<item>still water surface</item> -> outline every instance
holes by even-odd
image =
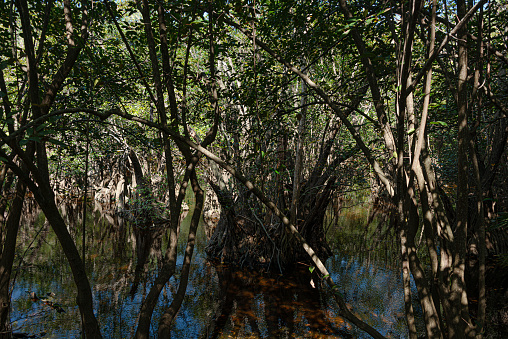
[[[336,307],[327,287],[304,266],[288,275],[264,274],[250,270],[237,271],[225,266],[213,267],[207,263],[204,252],[206,238],[201,228],[198,236],[186,298],[174,324],[171,338],[364,338],[368,337],[336,315]],[[24,255],[16,261],[18,268],[12,295],[13,304],[11,318],[14,332],[22,332],[45,338],[77,338],[81,336],[79,314],[75,301],[75,289],[70,270],[56,238],[40,216],[33,227],[24,227],[21,232],[19,245]],[[129,295],[135,264],[133,242],[125,228],[121,232],[115,219],[96,213],[88,217],[87,242],[87,267],[93,290],[95,310],[105,338],[132,338],[136,328],[138,311],[156,273],[156,263],[151,274],[141,285],[134,296]],[[391,269],[384,263],[338,254],[328,260],[326,264],[347,302],[359,317],[389,338],[403,338],[407,337],[403,313],[403,291],[397,268]],[[178,287],[179,269],[161,294],[152,319],[152,334],[156,333],[158,321]],[[191,213],[183,221],[179,253],[183,254]],[[81,246],[81,232],[78,227],[74,231],[77,244]],[[72,209],[67,208],[69,223],[73,222]],[[182,254],[178,266],[182,265]],[[76,213],[74,222],[79,221]]]

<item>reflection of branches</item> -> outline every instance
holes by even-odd
[[[233,327],[231,332],[237,335],[246,330],[244,325],[248,323],[253,333],[261,336],[260,327],[266,327],[270,336],[282,336],[286,332],[296,334],[308,334],[310,329],[312,334],[337,335],[348,338],[352,336],[342,327],[343,320],[332,321],[324,311],[320,301],[320,290],[312,286],[310,282],[317,275],[312,275],[307,268],[298,269],[282,278],[278,276],[262,276],[258,273],[244,270],[239,271],[230,269],[226,267],[216,267],[220,289],[216,310],[205,332],[201,334],[200,338],[218,338],[230,322]],[[303,317],[304,322],[300,321]]]
[[[11,282],[11,289],[8,295],[12,295],[12,292],[14,288],[16,279],[19,271],[21,270],[21,267],[24,261],[24,259],[30,249],[32,249],[32,246],[35,241],[43,230],[50,224],[46,221],[37,232],[30,243],[27,247],[22,255],[19,260],[18,267],[16,270]],[[40,246],[40,241],[39,243],[39,248]]]

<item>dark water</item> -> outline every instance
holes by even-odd
[[[363,338],[367,336],[338,317],[333,299],[318,277],[310,273],[308,268],[304,266],[285,276],[264,274],[250,270],[239,271],[226,267],[213,267],[207,263],[204,256],[205,236],[200,228],[186,297],[172,330],[172,338]],[[17,274],[12,294],[13,303],[11,317],[14,332],[24,332],[46,338],[80,338],[79,314],[75,301],[75,289],[70,270],[56,238],[40,216],[34,226],[23,228],[20,235],[17,260]],[[135,332],[139,308],[156,273],[157,263],[151,262],[152,273],[140,286],[132,299],[129,294],[135,266],[134,244],[126,225],[122,232],[113,217],[105,218],[96,213],[89,216],[87,232],[87,267],[93,291],[95,310],[105,338],[131,338]],[[403,291],[397,267],[390,269],[386,264],[353,256],[337,255],[327,261],[327,266],[354,313],[386,336],[393,338],[406,338],[406,331],[403,313]],[[179,269],[165,288],[152,317],[152,333],[156,333],[159,318],[171,300],[178,287]],[[183,253],[191,213],[183,222],[179,254]],[[74,234],[78,247],[81,248],[81,226],[69,230]],[[80,220],[67,209],[71,224]],[[34,292],[41,300],[34,301],[29,292]],[[182,265],[183,256],[179,257],[178,268]]]

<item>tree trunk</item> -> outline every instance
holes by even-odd
[[[180,278],[178,289],[171,304],[159,321],[158,338],[170,338],[170,331],[171,325],[179,310],[185,297],[189,276],[197,229],[203,209],[204,203],[204,193],[200,186],[196,175],[196,171],[193,171],[190,176],[191,185],[196,198],[195,205],[191,221],[185,254],[183,262],[182,272]]]
[[[306,113],[307,109],[306,102],[306,86],[304,81],[300,79],[301,87],[301,93],[300,91],[301,98],[300,103],[301,107],[298,128],[296,143],[296,157],[294,169],[293,184],[293,193],[290,206],[290,222],[295,225],[297,225],[298,203],[300,196],[301,185],[302,177],[302,173],[304,158],[303,149],[304,135],[306,127]]]
[[[77,289],[78,294],[76,299],[78,304],[82,322],[86,337],[90,339],[95,338],[102,338],[98,322],[93,311],[93,303],[91,289],[85,270],[84,263],[63,219],[60,214],[54,200],[54,196],[49,186],[45,185],[40,185],[42,186],[34,195],[37,202],[43,211],[52,228],[57,236],[66,257],[69,263]]]
[[[0,255],[0,333],[9,330],[10,324],[9,318],[10,306],[10,282],[15,253],[18,230],[26,191],[26,186],[23,182],[18,181],[16,188],[14,199],[11,202],[9,213],[6,224],[6,235]]]
[[[468,161],[467,157],[469,144],[468,139],[469,136],[467,122],[467,102],[468,98],[467,87],[467,63],[468,59],[467,54],[467,27],[462,27],[458,33],[458,79],[457,96],[458,118],[458,148],[457,197],[455,235],[453,265],[453,269],[451,279],[450,301],[453,312],[453,316],[449,325],[449,334],[450,338],[454,338],[471,337],[473,333],[470,322],[464,276],[465,267],[468,221]],[[464,18],[466,11],[466,4],[465,0],[459,0],[457,3],[457,14],[459,19]]]

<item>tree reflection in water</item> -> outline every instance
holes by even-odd
[[[329,291],[321,286],[321,280],[304,266],[282,276],[266,274],[250,270],[240,270],[224,266],[214,267],[207,263],[205,256],[206,235],[199,229],[186,297],[172,328],[172,338],[362,338],[368,336],[347,324],[339,317]],[[51,337],[79,337],[80,327],[75,300],[75,287],[70,276],[70,270],[56,239],[40,215],[34,214],[24,220],[31,225],[22,228],[18,244],[20,253],[26,252],[23,260],[19,259],[18,273],[13,290],[11,320],[18,320],[13,326],[17,332],[34,334],[45,332]],[[117,216],[90,212],[87,230],[87,267],[93,291],[95,309],[105,338],[131,338],[134,332],[141,303],[157,272],[158,266],[155,255],[149,263],[149,274],[144,278],[136,295],[131,300],[129,293],[133,280],[135,263],[135,248],[129,224],[119,224]],[[397,273],[380,267],[372,262],[365,262],[350,256],[345,266],[342,257],[337,256],[329,259],[327,264],[335,280],[340,282],[341,292],[357,315],[389,337],[405,337],[405,326],[398,316],[403,310],[400,281]],[[153,314],[151,336],[155,336],[158,321],[170,303],[178,285],[189,222],[187,217],[182,223],[177,273],[165,287]],[[51,292],[66,311],[59,314],[41,304],[34,304],[26,290],[42,295]],[[79,207],[66,205],[64,214],[71,225],[81,225]],[[71,226],[70,231],[80,247],[81,243],[79,228]]]
[[[202,337],[207,338],[218,338],[225,334],[235,337],[246,337],[250,336],[261,337],[311,337],[350,338],[347,324],[339,317],[332,318],[326,310],[328,306],[318,288],[320,278],[315,274],[311,274],[307,267],[298,267],[294,271],[283,276],[264,275],[254,271],[244,270],[237,270],[219,266],[216,270],[219,282],[219,299],[217,310],[205,333]]]

